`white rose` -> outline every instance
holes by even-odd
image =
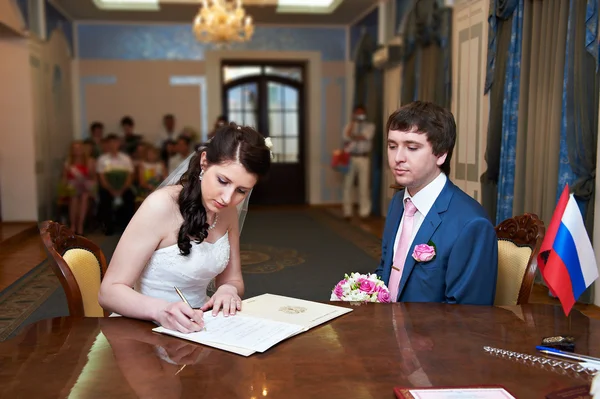
[[[270,137],[266,137],[268,138],[265,138],[265,145],[270,149],[268,150],[272,150],[273,146],[273,145],[272,141]]]

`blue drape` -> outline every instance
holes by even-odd
[[[596,71],[598,71],[598,67],[600,60],[599,53],[600,41],[597,41],[598,29],[598,0],[588,0],[586,8],[586,35],[585,42],[586,50],[593,56],[596,61]]]
[[[495,62],[496,62],[497,41],[498,19],[508,19],[513,13],[519,2],[519,0],[491,0],[488,18],[489,27],[488,36],[488,46],[487,63],[486,80],[484,88],[484,93],[487,94],[493,83]]]
[[[569,70],[568,65],[573,56],[573,50],[574,38],[573,31],[574,0],[570,0],[569,11],[569,17],[567,31],[567,35],[565,55],[565,63],[563,87],[562,100],[562,107],[561,116],[562,122],[560,140],[559,163],[558,181],[556,197],[557,203],[566,184],[572,185],[576,177],[570,165],[567,143],[567,102],[568,80]]]
[[[500,167],[498,187],[498,197],[496,219],[499,222],[512,217],[514,190],[514,176],[516,157],[516,148],[518,125],[518,116],[520,89],[520,66],[522,51],[523,23],[524,0],[518,0],[518,5],[513,16],[509,52],[509,57],[507,63],[503,105],[502,124],[502,137]]]

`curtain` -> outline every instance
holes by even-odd
[[[452,13],[451,9],[441,6],[439,0],[418,0],[407,17],[404,34],[405,44],[403,67],[403,81],[401,97],[401,103],[405,104],[417,99],[432,102],[447,108],[451,106],[451,50],[450,45]]]
[[[491,0],[488,16],[488,52],[485,89],[484,93],[490,95],[490,110],[486,146],[485,158],[487,169],[480,178],[482,193],[482,204],[494,224],[500,223],[496,219],[498,191],[498,182],[500,166],[500,156],[502,137],[503,102],[505,89],[506,69],[509,56],[509,46],[511,42],[513,23],[513,16],[518,4],[516,0]]]
[[[558,178],[562,99],[569,2],[551,2],[536,0],[526,0],[523,27],[523,49],[521,91],[522,100],[519,110],[519,122],[515,170],[513,214],[521,214],[525,212],[536,213],[548,226],[556,204],[556,194]],[[525,51],[526,46],[530,51]]]
[[[355,65],[354,84],[354,105],[360,104],[364,105],[367,100],[369,84],[369,74],[373,71],[372,60],[372,55],[376,48],[376,44],[375,39],[371,37],[367,30],[363,26],[361,37],[357,45],[355,52],[353,56]]]
[[[370,181],[372,208],[371,212],[375,214],[381,214],[381,210],[380,191],[382,170],[382,134],[383,128],[382,124],[383,104],[383,99],[381,95],[383,91],[382,71],[374,68],[372,64],[372,56],[377,47],[375,39],[371,37],[367,30],[363,29],[354,57],[355,65],[355,84],[354,105],[360,104],[366,107],[368,120],[374,123],[376,127],[372,148]]]
[[[488,16],[489,29],[488,34],[488,48],[487,63],[486,80],[484,88],[485,95],[492,87],[494,80],[494,71],[497,61],[502,60],[497,57],[502,57],[504,53],[498,48],[499,38],[499,31],[502,20],[506,20],[511,19],[519,3],[519,0],[491,0]]]
[[[407,15],[402,36],[404,37],[403,66],[403,71],[401,91],[401,105],[404,105],[413,101],[417,98],[417,85],[416,81],[417,77],[417,58],[418,54],[417,47],[417,25],[416,21],[417,17],[417,13],[416,6],[414,6]]]
[[[556,196],[556,202],[558,202],[564,188],[567,183],[571,187],[576,177],[571,167],[569,157],[567,145],[567,94],[569,78],[569,62],[573,56],[574,34],[574,17],[575,13],[574,6],[574,1],[570,0],[569,5],[569,18],[567,26],[567,36],[565,54],[565,65],[563,79],[563,94],[562,101],[561,124],[559,160],[559,165],[558,180]]]
[[[519,108],[522,93],[521,76],[522,71],[521,65],[523,50],[523,30],[524,0],[519,0],[512,19],[511,34],[509,46],[509,56],[507,61],[504,88],[502,115],[502,124],[500,154],[500,165],[498,175],[498,192],[496,216],[496,222],[499,223],[512,216],[515,173],[515,157],[517,140]]]
[[[482,175],[480,179],[482,190],[482,205],[486,210],[493,224],[498,224],[502,220],[496,221],[498,191],[497,191],[500,168],[500,152],[502,140],[502,129],[503,107],[508,58],[509,58],[509,47],[511,43],[513,20],[513,14],[508,18],[497,21],[496,46],[497,54],[495,58],[495,65],[489,72],[493,75],[488,75],[486,79],[490,85],[489,91],[490,103],[490,109],[485,157],[487,169]]]
[[[566,63],[566,81],[565,116],[567,129],[566,134],[566,141],[570,166],[575,176],[575,180],[571,186],[571,190],[584,209],[584,220],[588,234],[592,239],[593,227],[598,124],[599,92],[600,88],[597,70],[598,61],[597,30],[598,15],[596,1],[583,2],[571,0],[572,6],[570,18],[569,31],[569,48],[572,52]]]

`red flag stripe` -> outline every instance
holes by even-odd
[[[562,259],[558,255],[556,252],[552,251],[548,259],[543,275],[547,285],[559,299],[566,315],[568,315],[576,301],[574,297],[571,280],[568,270]]]
[[[546,264],[542,256],[543,253],[549,251],[553,252],[552,248],[561,222],[562,217],[567,206],[569,198],[569,190],[568,185],[565,185],[562,193],[547,230],[538,255],[538,267],[543,274]]]

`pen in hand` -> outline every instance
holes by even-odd
[[[174,288],[177,293],[183,302],[189,306],[189,307],[193,309],[192,307],[183,294],[175,285]],[[206,327],[203,327],[201,331],[206,331]],[[191,321],[195,322],[194,320]]]

